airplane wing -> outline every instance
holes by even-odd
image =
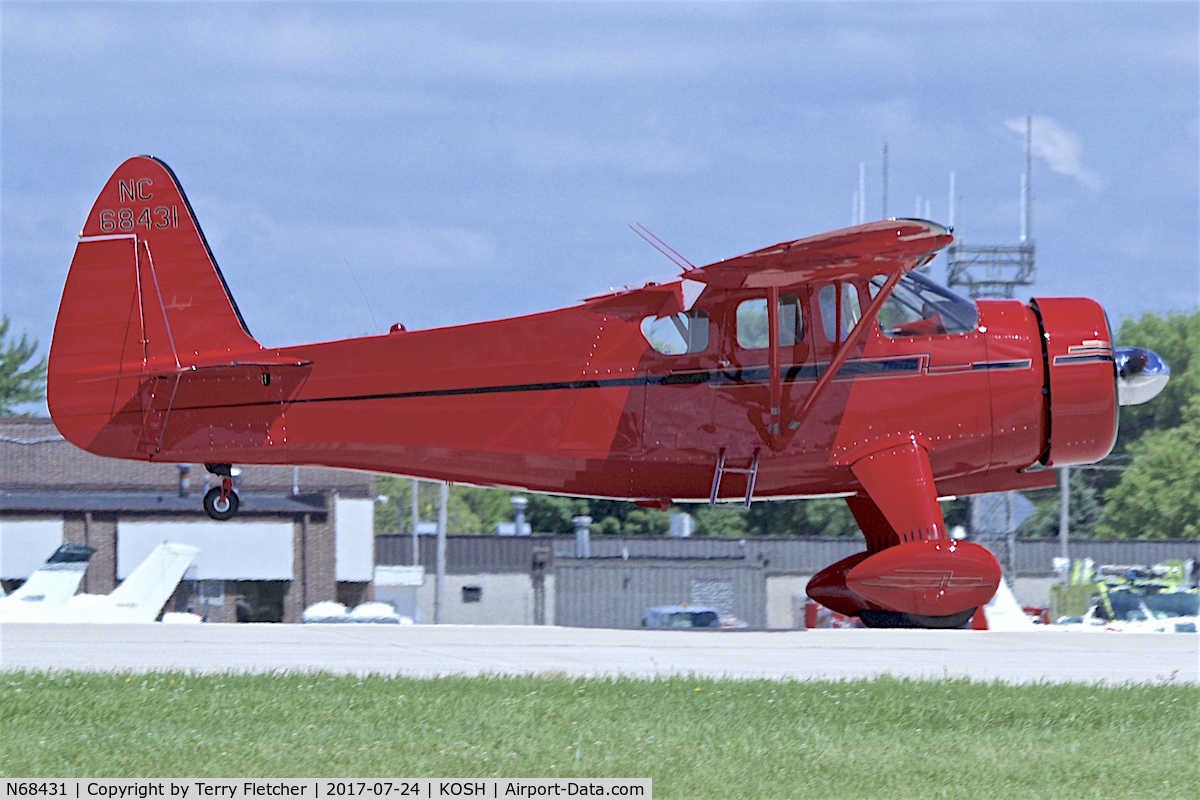
[[[926,264],[938,251],[954,241],[949,229],[928,221],[915,219],[894,219],[869,223],[779,244],[694,269],[686,273],[687,278],[723,288],[761,288],[789,286],[818,279],[830,281],[854,277],[869,278],[880,274],[904,273]]]
[[[84,545],[67,543],[60,546],[44,565],[40,567],[17,589],[9,596],[0,598],[0,619],[37,609],[49,609],[61,607],[75,594],[95,548]]]

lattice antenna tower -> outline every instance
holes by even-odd
[[[1013,298],[1016,287],[1032,285],[1035,279],[1035,244],[1032,236],[1031,223],[1032,119],[1027,116],[1026,137],[1026,168],[1021,180],[1021,233],[1018,245],[966,245],[960,237],[947,251],[947,284],[952,287],[963,286],[972,298]],[[952,175],[951,180],[951,214],[954,201]]]

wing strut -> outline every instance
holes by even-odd
[[[773,285],[768,288],[768,302],[767,306],[769,343],[769,407],[770,415],[769,434],[773,446],[781,431],[782,395],[782,378],[780,368],[780,342],[778,314],[779,288]]]
[[[787,428],[792,435],[800,428],[812,408],[831,382],[852,351],[865,335],[882,305],[889,297],[901,276],[901,272],[897,271],[890,274],[846,338],[839,346],[833,358],[822,373],[812,391],[792,420],[788,422]],[[772,419],[774,420],[776,389],[781,377],[779,373],[779,344],[777,323],[770,326],[774,336],[771,341],[772,403]],[[777,441],[774,450],[786,445],[786,441]],[[779,431],[773,424],[772,432]],[[840,309],[840,291],[838,295]]]

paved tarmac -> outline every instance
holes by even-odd
[[[1200,682],[1200,634],[1126,634],[1045,630],[1026,633],[914,630],[719,631],[627,630],[508,626],[47,624],[7,623],[0,626],[0,669],[123,671],[261,672],[323,670],[338,673],[426,676],[498,674],[659,677],[677,675],[743,679],[846,679],[883,676],[940,679],[949,677],[1013,683],[1046,682],[1121,683]]]

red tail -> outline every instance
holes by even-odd
[[[141,156],[129,159],[117,169],[99,195],[82,230],[63,293],[49,357],[47,397],[51,415],[62,434],[78,446],[101,454],[129,458],[154,458],[153,410],[164,402],[154,396],[163,382],[155,377],[189,371],[197,367],[224,365],[262,350],[249,334],[208,248],[188,202],[171,169],[156,158]]]

